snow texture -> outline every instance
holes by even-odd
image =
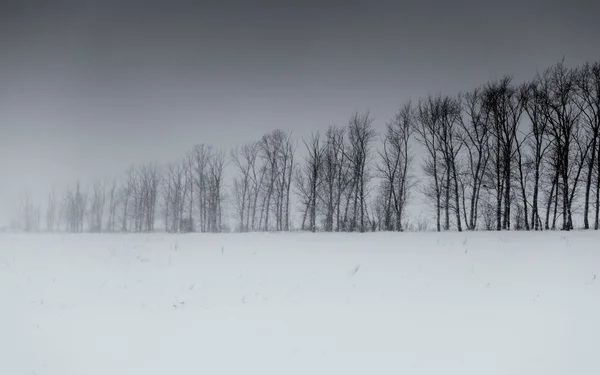
[[[0,374],[13,375],[259,374],[263,375],[368,374],[550,375],[600,374],[600,253],[598,232],[490,233],[249,234],[191,235],[0,234]]]

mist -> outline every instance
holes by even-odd
[[[216,2],[66,1],[50,4],[26,1],[4,5],[0,17],[0,167],[0,223],[8,224],[17,213],[24,191],[43,204],[51,188],[64,189],[78,180],[88,184],[95,178],[121,176],[130,165],[150,162],[165,163],[177,160],[196,144],[207,143],[227,152],[236,146],[254,140],[275,129],[293,132],[297,140],[335,124],[345,126],[353,112],[368,110],[375,117],[374,126],[380,133],[403,103],[433,93],[455,94],[512,73],[517,83],[563,59],[572,67],[600,56],[597,38],[600,32],[591,4],[556,1],[551,8],[540,2],[486,2],[464,1],[450,5],[445,2],[398,3],[386,2],[312,2],[277,4],[266,2]]]

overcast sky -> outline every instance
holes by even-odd
[[[277,128],[293,131],[299,137],[332,124],[344,125],[353,111],[370,109],[381,128],[403,101],[433,92],[456,93],[511,72],[519,82],[565,57],[568,66],[600,59],[599,8],[593,1],[267,1],[161,1],[143,0],[11,1],[0,3],[0,225],[10,219],[20,191],[26,187],[39,197],[54,185],[61,187],[79,177],[84,180],[121,173],[132,163],[143,161],[171,161],[181,156],[196,143],[208,143],[227,149]]]

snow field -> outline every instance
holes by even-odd
[[[14,375],[227,374],[379,374],[524,374],[600,374],[600,306],[600,236],[596,232],[478,233],[379,233],[357,234],[302,233],[202,234],[179,235],[157,234],[0,234],[0,374]]]

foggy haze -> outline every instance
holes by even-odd
[[[0,7],[0,226],[12,219],[21,193],[26,189],[41,203],[52,186],[60,188],[75,181],[119,175],[132,163],[174,161],[196,144],[205,142],[226,151],[241,143],[257,139],[264,133],[278,128],[294,132],[296,139],[333,124],[345,125],[353,111],[370,110],[380,130],[404,101],[439,92],[453,94],[511,73],[519,83],[563,58],[569,66],[600,57],[598,9],[591,1],[522,2],[512,1],[329,2],[205,1],[90,1],[45,3],[20,2]]]

